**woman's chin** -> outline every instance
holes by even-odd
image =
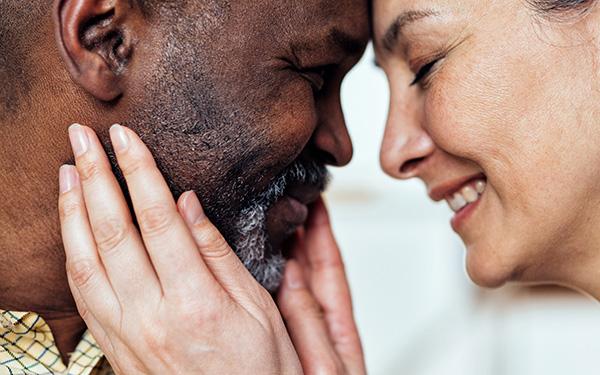
[[[466,262],[466,270],[471,280],[478,286],[486,288],[499,288],[511,280],[515,273],[513,267],[507,267],[498,254],[498,249],[493,249],[478,247],[472,245],[467,247]]]

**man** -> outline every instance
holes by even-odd
[[[349,162],[352,151],[340,106],[339,91],[342,78],[361,56],[368,37],[367,1],[357,0],[253,1],[85,0],[0,0],[0,122],[3,132],[0,155],[1,173],[0,247],[3,260],[0,264],[0,306],[6,327],[15,322],[9,311],[36,311],[47,321],[63,359],[74,349],[86,329],[75,308],[65,277],[64,260],[55,204],[55,172],[62,163],[73,160],[64,131],[71,122],[94,123],[102,141],[107,143],[108,125],[118,121],[137,131],[149,146],[175,197],[187,190],[195,190],[201,196],[206,212],[254,275],[268,290],[275,290],[281,277],[283,242],[306,217],[306,205],[315,199],[325,183],[325,164],[341,166]]]

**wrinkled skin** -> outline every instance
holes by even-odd
[[[368,37],[367,2],[359,0],[284,2],[266,0],[234,3],[180,2],[182,10],[148,15],[126,1],[99,3],[83,0],[60,0],[53,12],[48,1],[48,13],[33,30],[36,39],[23,64],[30,68],[28,97],[23,99],[18,110],[3,118],[3,143],[0,159],[3,174],[0,246],[5,260],[0,265],[2,308],[40,312],[57,331],[66,326],[71,333],[82,329],[67,283],[55,204],[57,168],[63,163],[72,161],[64,129],[72,122],[92,124],[105,144],[109,125],[120,122],[134,129],[148,145],[175,195],[187,190],[196,190],[208,214],[229,241],[232,234],[228,226],[234,215],[289,165],[299,159],[340,166],[349,162],[353,151],[340,108],[339,91],[342,77],[360,58]],[[125,49],[112,49],[113,45],[93,44],[96,30],[79,12],[103,12],[113,5],[115,16],[108,25],[123,33]],[[281,233],[289,231],[289,226],[271,218],[268,235],[282,242]],[[110,69],[91,71],[101,56]],[[268,214],[285,216],[285,208]],[[77,25],[90,26],[79,35]],[[320,70],[327,66],[322,87]],[[67,40],[72,33],[83,40]],[[59,346],[65,340],[58,334]]]
[[[487,180],[487,186],[476,207],[466,218],[453,224],[467,247],[467,270],[474,281],[483,286],[496,287],[510,281],[562,283],[600,297],[598,281],[598,235],[600,192],[600,128],[598,122],[600,92],[598,88],[600,46],[598,42],[600,15],[597,6],[586,12],[576,11],[544,16],[520,0],[498,2],[473,0],[449,1],[410,0],[403,1],[375,0],[374,5],[374,29],[378,61],[388,76],[391,89],[391,106],[381,153],[382,166],[388,174],[399,179],[418,178],[423,180],[432,199],[441,201],[440,191],[457,181],[482,174]],[[400,15],[409,11],[416,11],[394,39],[385,37],[388,29]],[[421,70],[432,62],[427,75],[417,84],[409,86]],[[423,16],[427,9],[434,15]]]

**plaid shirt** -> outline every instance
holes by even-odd
[[[86,332],[75,350],[70,356],[70,363],[65,365],[62,360],[49,327],[45,321],[38,315],[34,313],[22,313],[0,310],[0,375],[58,374],[73,375],[109,375],[113,374],[109,364],[104,358],[103,354],[90,333]]]

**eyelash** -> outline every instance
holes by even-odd
[[[314,92],[318,93],[322,91],[326,84],[328,72],[331,66],[320,66],[317,67],[299,70],[300,75],[309,82]]]
[[[434,59],[434,60],[426,64],[422,67],[419,70],[415,76],[414,80],[411,82],[410,86],[413,86],[420,83],[425,79],[428,77],[432,70],[435,66],[441,59]]]

